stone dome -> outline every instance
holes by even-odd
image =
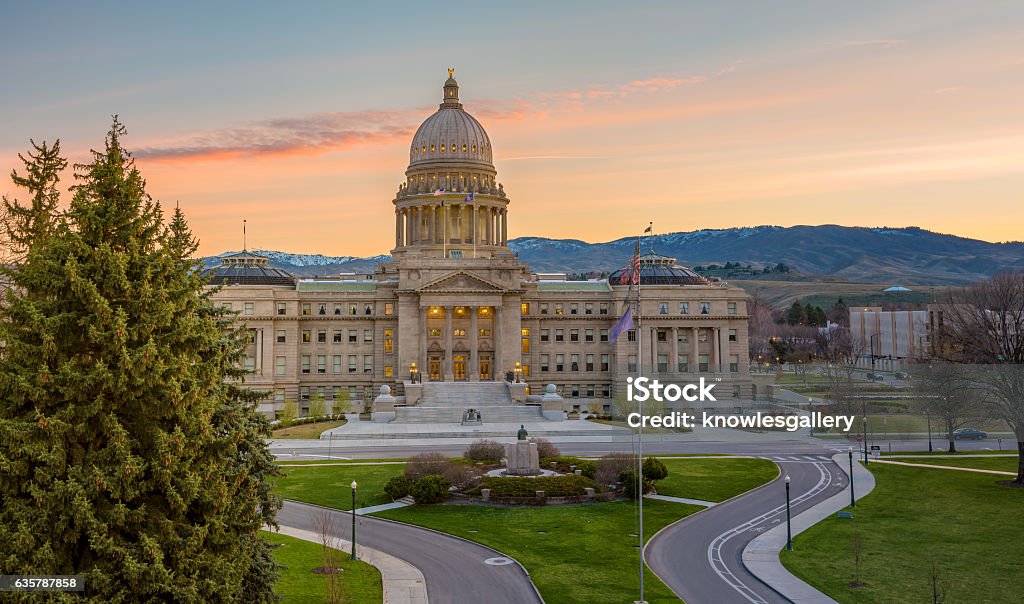
[[[269,266],[269,259],[244,251],[221,257],[220,265],[204,272],[209,281],[209,285],[282,285],[293,286],[296,278],[285,270]]]
[[[491,143],[487,134],[482,126],[474,117],[464,110],[458,96],[458,85],[454,77],[449,77],[444,86],[443,100],[438,110],[424,121],[417,130],[411,143],[409,169],[455,163],[469,167],[474,165],[493,169]]]
[[[710,281],[691,269],[676,264],[676,259],[651,252],[640,256],[640,271],[639,284],[644,285],[710,285]],[[628,274],[632,272],[630,266],[611,272],[607,281],[612,285],[628,284],[629,280]]]

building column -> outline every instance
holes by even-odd
[[[445,320],[445,352],[443,378],[446,381],[453,381],[452,337],[452,315],[455,308],[451,306],[444,306]]]
[[[507,209],[501,209],[501,245],[507,245]]]
[[[722,373],[721,348],[720,335],[721,331],[720,327],[714,327],[712,332],[713,338],[714,363],[715,373]]]
[[[500,381],[505,379],[504,373],[502,345],[502,337],[503,333],[502,324],[502,313],[501,306],[499,305],[494,307],[493,321],[494,325],[494,332],[493,336],[494,340],[495,357],[493,360],[492,372]]]
[[[649,340],[647,350],[650,356],[650,360],[647,366],[649,375],[658,375],[657,360],[657,328],[653,326],[649,328],[648,336]]]
[[[678,327],[671,327],[671,336],[672,340],[671,345],[670,373],[677,374],[679,370],[678,365],[679,350],[678,347]]]
[[[479,365],[478,342],[479,329],[478,328],[478,317],[479,307],[475,306],[470,306],[470,341],[471,345],[470,352],[470,361],[469,366],[470,372],[469,381],[479,381]]]
[[[425,381],[429,381],[429,359],[427,343],[427,336],[428,332],[427,325],[427,318],[429,313],[429,309],[418,305],[419,319],[419,349],[416,357],[418,360],[418,367],[421,378]]]
[[[396,247],[401,247],[401,211],[396,208],[395,213],[395,243]]]
[[[431,238],[431,242],[435,244],[441,243],[438,234],[438,205],[432,203],[430,207],[431,211],[430,224]]]
[[[692,341],[692,356],[690,360],[690,373],[699,373],[699,327],[693,327],[691,339]]]

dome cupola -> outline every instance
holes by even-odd
[[[464,110],[459,98],[459,86],[453,75],[454,70],[449,69],[449,77],[443,86],[443,98],[437,111],[425,120],[416,131],[411,144],[409,170],[423,168],[462,165],[468,168],[483,168],[493,170],[491,144],[488,135],[482,126],[474,117]]]

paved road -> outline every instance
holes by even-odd
[[[363,516],[357,516],[357,546],[363,544],[406,561],[418,568],[424,575],[430,604],[462,604],[467,603],[524,604],[541,602],[528,575],[517,563],[507,563],[508,559],[496,560],[500,564],[488,564],[486,560],[501,558],[501,554],[482,546],[427,530]],[[326,509],[293,501],[287,500],[277,515],[279,525],[314,531],[314,516]],[[338,537],[350,540],[351,515],[345,512],[331,510]]]
[[[790,602],[747,571],[741,560],[742,551],[748,542],[764,531],[786,521],[784,475],[791,476],[792,516],[796,515],[805,509],[840,492],[846,483],[846,475],[825,455],[776,455],[770,457],[783,471],[778,479],[747,494],[689,517],[662,531],[648,543],[645,553],[647,564],[672,590],[689,604],[773,604]]]

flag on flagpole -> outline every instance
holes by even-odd
[[[652,232],[653,227],[653,223],[650,223],[648,227],[644,230],[644,233],[648,233]]]
[[[616,323],[611,330],[609,334],[609,342],[614,343],[623,332],[633,329],[632,312],[632,305],[627,305],[626,310],[620,319]]]
[[[435,196],[441,196],[445,193],[445,189],[443,187],[434,191],[433,194]]]
[[[464,199],[464,202],[471,203],[469,202],[474,202],[475,198],[475,196],[474,192],[470,192]]]

